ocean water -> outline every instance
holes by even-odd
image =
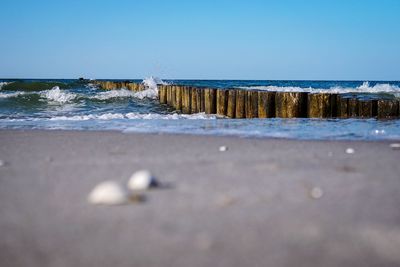
[[[222,135],[267,138],[283,138],[321,140],[400,140],[400,120],[353,119],[227,119],[202,113],[189,115],[180,114],[157,102],[157,82],[219,88],[237,88],[282,91],[331,92],[355,95],[361,97],[400,98],[400,81],[381,81],[377,82],[357,81],[262,81],[254,80],[250,81],[228,80],[168,80],[162,81],[153,77],[142,80],[130,80],[136,82],[142,82],[146,85],[147,89],[141,92],[134,92],[123,89],[106,91],[97,88],[89,81],[67,80],[0,80],[0,129],[38,129],[53,130],[57,129],[72,130],[115,130],[125,132],[194,134],[211,135]]]

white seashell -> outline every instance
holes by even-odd
[[[143,170],[133,173],[132,175],[128,182],[128,188],[134,191],[137,190],[146,190],[152,188],[150,187],[155,187],[159,184],[158,183],[155,177],[147,170]]]
[[[228,150],[227,146],[220,146],[219,149],[220,152],[224,152]]]
[[[390,147],[394,150],[396,150],[400,149],[400,143],[393,143],[391,145],[390,143]]]
[[[352,148],[348,148],[344,151],[348,154],[354,154],[355,152],[356,151]]]
[[[313,187],[310,192],[310,196],[314,199],[318,199],[322,197],[323,195],[323,190],[321,188],[317,187]]]
[[[126,203],[129,199],[127,191],[119,184],[113,181],[106,181],[97,185],[91,192],[88,197],[88,201],[93,204],[114,205],[118,205]]]

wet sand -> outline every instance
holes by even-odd
[[[387,142],[300,141],[267,139],[246,139],[227,137],[133,134],[108,132],[43,131],[22,131],[0,130],[0,160],[4,161],[4,166],[0,166],[0,266],[230,266],[400,266],[400,150],[393,150]],[[89,192],[99,182],[110,179],[125,183],[133,172],[143,168],[149,169],[169,187],[148,192],[146,202],[119,206],[93,206],[86,199]],[[218,152],[221,145],[228,146],[227,152]],[[346,154],[345,149],[354,148],[355,154]]]

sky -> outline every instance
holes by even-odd
[[[160,0],[26,0],[1,0],[0,31],[0,78],[72,78],[83,77],[97,79],[130,79],[147,77],[151,75],[170,79],[242,79],[289,80],[400,80],[400,0],[279,0],[248,1],[198,0],[194,1]]]

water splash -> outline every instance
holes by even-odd
[[[142,91],[137,92],[133,95],[137,98],[141,99],[148,98],[153,99],[157,99],[158,95],[158,89],[157,85],[163,84],[161,85],[165,85],[168,84],[160,79],[161,78],[150,76],[149,78],[145,78],[142,82],[146,89]]]
[[[70,93],[62,91],[57,85],[50,90],[43,91],[39,94],[43,97],[53,102],[62,103],[60,104],[66,103],[71,101],[77,97],[77,95],[73,93]]]

